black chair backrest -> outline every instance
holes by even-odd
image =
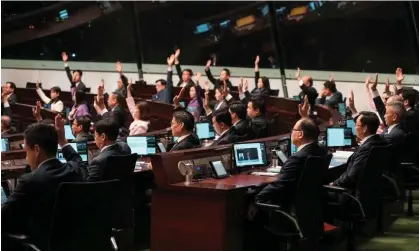
[[[272,89],[269,91],[269,96],[273,96],[278,97],[279,93],[279,89],[274,89],[276,90]]]
[[[113,209],[116,202],[116,197],[120,181],[116,180],[108,180],[110,181],[90,182],[67,182],[60,184],[57,192],[51,227],[50,240],[50,250],[108,250],[112,233],[111,219],[116,212]]]
[[[91,89],[90,87],[88,88],[86,88],[85,91],[86,93],[90,93]]]
[[[381,194],[381,181],[383,170],[389,170],[388,165],[391,164],[390,157],[391,145],[386,146],[376,146],[371,148],[368,157],[366,164],[358,180],[355,196],[357,197],[361,204],[364,210],[365,215],[366,219],[376,217],[379,209]]]
[[[114,209],[117,213],[116,215],[117,217],[113,219],[112,226],[115,228],[122,229],[132,227],[134,223],[133,208],[133,183],[135,164],[138,158],[138,154],[128,154],[130,155],[109,156],[106,160],[106,164],[103,175],[103,180],[110,180],[117,179],[121,181],[121,184],[117,192],[118,196],[116,200],[117,204],[116,204]]]
[[[324,197],[323,186],[332,156],[333,155],[329,154],[321,157],[309,157],[306,162],[299,179],[294,204],[294,208],[297,220],[301,231],[304,237],[321,236],[323,229],[323,217],[322,212],[323,205],[322,201]]]

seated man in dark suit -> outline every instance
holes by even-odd
[[[104,104],[99,105],[99,104],[95,105],[95,107],[98,112],[102,117],[102,119],[113,119],[120,129],[121,128],[125,127],[126,120],[127,118],[127,114],[121,104],[123,100],[122,96],[121,96],[116,93],[112,93],[109,97],[108,102],[108,104],[110,111],[104,106]]]
[[[112,120],[102,120],[98,122],[94,125],[95,129],[95,142],[100,151],[99,155],[93,159],[87,169],[88,173],[87,181],[98,181],[102,180],[103,173],[106,163],[107,157],[112,156],[124,155],[131,154],[131,150],[129,146],[124,142],[117,142],[117,138],[119,133],[119,128],[117,124]]]
[[[172,66],[175,60],[174,55],[171,55],[168,59],[168,63],[167,80],[161,79],[157,80],[155,83],[156,88],[157,92],[156,94],[152,96],[152,100],[155,101],[163,102],[169,104],[171,104],[173,100],[172,94],[173,84],[172,78],[173,74]]]
[[[34,244],[42,250],[48,250],[48,237],[50,229],[56,195],[59,185],[63,182],[82,182],[86,173],[86,165],[83,164],[79,155],[74,152],[66,152],[68,149],[62,149],[66,156],[67,163],[61,163],[56,157],[59,142],[57,132],[54,126],[37,123],[29,126],[24,133],[24,149],[26,152],[26,157],[32,172],[20,176],[18,185],[8,198],[6,203],[2,207],[2,234],[26,234]],[[2,235],[2,241],[8,241],[7,236]]]
[[[388,143],[392,144],[393,149],[398,150],[402,149],[404,145],[403,144],[405,133],[402,128],[402,124],[401,123],[405,113],[405,109],[402,102],[395,101],[387,102],[386,108],[386,112],[384,116],[385,122],[387,126],[381,136],[388,141]]]
[[[186,111],[182,110],[183,111],[177,111],[173,114],[173,118],[171,124],[172,135],[179,138],[173,146],[170,151],[176,151],[189,149],[196,148],[200,147],[201,145],[199,138],[193,132],[195,124],[193,115]]]
[[[212,143],[211,146],[230,144],[238,141],[238,138],[235,132],[236,128],[232,126],[231,116],[228,110],[226,109],[222,109],[224,110],[217,110],[212,113],[212,120],[213,126],[219,138]]]
[[[269,129],[268,128],[269,124],[268,120],[265,115],[266,111],[264,100],[256,98],[252,98],[248,103],[247,108],[247,114],[251,119],[250,124],[255,138],[261,138],[268,137],[269,133]]]
[[[376,132],[379,126],[380,122],[376,114],[372,112],[361,112],[359,116],[356,119],[356,134],[360,141],[360,146],[352,155],[348,160],[346,164],[346,168],[344,172],[340,177],[330,184],[345,188],[353,192],[357,190],[357,183],[359,178],[362,174],[367,162],[369,154],[371,148],[377,146],[384,146],[388,145],[387,141],[382,137],[376,134]]]
[[[230,111],[231,118],[236,135],[238,136],[240,141],[244,141],[253,139],[254,137],[253,132],[251,129],[250,124],[246,117],[247,113],[247,109],[246,105],[241,102],[237,101],[231,104],[229,108],[229,113]]]
[[[324,88],[316,102],[319,104],[326,105],[334,109],[337,109],[339,103],[343,103],[343,96],[341,92],[337,91],[336,85],[334,81],[326,81],[324,84]]]
[[[1,115],[6,115],[11,116],[11,112],[10,104],[15,104],[17,101],[17,97],[15,93],[14,92],[16,88],[16,85],[12,82],[6,82],[6,84],[2,87],[2,91],[1,95],[2,99],[1,111]]]
[[[93,141],[94,139],[93,135],[90,134],[90,130],[91,122],[90,118],[86,116],[80,116],[82,117],[77,117],[73,120],[72,127],[72,131],[75,138],[72,142],[80,142]]]
[[[10,117],[8,116],[1,116],[1,135],[2,137],[5,136],[16,133],[15,129],[12,126],[12,122]]]
[[[297,152],[292,155],[283,165],[278,178],[276,181],[266,186],[256,197],[256,201],[265,202],[270,202],[281,205],[281,207],[290,208],[295,194],[300,175],[308,157],[313,156],[326,156],[328,152],[327,148],[318,144],[319,129],[314,121],[308,118],[301,118],[295,125],[292,131],[291,138],[292,142],[297,148]]]

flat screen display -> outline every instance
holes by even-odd
[[[128,136],[127,139],[127,143],[131,149],[132,154],[133,153],[137,153],[139,155],[152,155],[156,154],[156,148],[157,146],[155,137],[151,136]]]
[[[71,125],[64,125],[65,134],[65,138],[68,140],[74,140],[75,138],[72,131]]]
[[[87,142],[81,142],[79,143],[69,143],[70,146],[79,154],[83,161],[87,162],[88,160],[88,155]],[[65,163],[67,162],[63,155],[62,150],[60,146],[58,146],[57,157],[57,158],[60,162]]]
[[[198,122],[197,124],[196,122],[195,129],[196,133],[199,139],[203,140],[206,139],[214,139],[215,137],[215,131],[212,125],[212,123],[208,122]]]
[[[235,159],[236,167],[262,166],[267,165],[267,157],[266,153],[265,144],[263,143],[243,143],[241,144],[235,144],[234,143],[233,148]]]

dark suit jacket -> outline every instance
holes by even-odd
[[[254,138],[263,138],[268,137],[269,133],[269,124],[268,119],[264,116],[258,116],[254,118],[253,118],[250,123],[251,124],[251,128],[253,132],[254,136]]]
[[[116,143],[108,147],[101,152],[99,154],[96,158],[93,159],[87,169],[88,171],[88,176],[86,180],[89,181],[101,181],[103,176],[103,172],[105,168],[107,159],[107,157],[112,156],[126,155],[131,154],[131,150],[129,146],[124,142],[116,142]]]
[[[388,145],[387,141],[383,139],[380,135],[375,135],[371,137],[359,147],[347,161],[346,168],[343,174],[337,179],[333,183],[338,186],[349,189],[349,190],[354,191],[357,189],[357,183],[359,179],[362,174],[367,162],[369,154],[371,148],[377,146],[384,146]]]
[[[219,88],[221,85],[221,87],[225,84],[219,79],[215,79],[210,70],[210,68],[206,68],[208,69],[205,69],[206,74],[209,81],[213,84],[215,88]],[[227,82],[227,86],[230,90],[231,89],[233,88],[233,86],[229,79]]]
[[[317,103],[319,104],[326,105],[332,108],[337,109],[339,103],[343,103],[343,94],[338,91],[332,95],[329,99],[326,99],[326,97],[321,97],[317,99]]]
[[[4,115],[11,117],[12,115],[11,107],[10,106],[8,107],[4,107],[2,102],[1,107],[1,113],[2,117]]]
[[[391,167],[394,168],[399,165],[402,161],[403,154],[405,147],[405,133],[402,128],[401,124],[397,124],[388,134],[388,128],[386,128],[380,136],[388,142],[388,144],[391,144],[391,149],[392,149],[391,153],[392,157],[390,158],[392,162],[392,163]],[[393,170],[388,170],[391,171]]]
[[[269,96],[270,90],[266,88],[259,88],[255,87],[250,93],[247,91],[244,93],[246,97],[247,101],[248,100],[251,98],[259,98],[263,99],[265,96]]]
[[[211,146],[215,146],[220,145],[230,144],[235,142],[238,141],[238,134],[237,136],[235,127],[231,127],[228,131],[211,144]]]
[[[175,64],[175,69],[176,67],[177,74],[179,78],[179,83],[178,81],[177,87],[180,87],[183,81],[182,80],[182,72],[181,65],[179,64]],[[188,90],[189,90],[190,87],[196,84],[192,81],[192,79],[186,84],[185,89]],[[187,93],[189,93],[188,91]]]
[[[184,150],[201,147],[201,143],[198,137],[194,134],[190,134],[190,135],[181,141],[174,144],[170,152],[175,151]]]
[[[242,120],[240,120],[236,125],[232,126],[235,127],[235,132],[238,137],[239,137],[238,141],[244,141],[254,139],[254,134],[251,127],[250,122],[246,119]]]
[[[64,147],[63,152],[68,162],[64,164],[56,159],[52,159],[44,163],[37,169],[29,173],[20,176],[18,185],[11,195],[9,196],[7,201],[2,207],[2,231],[9,233],[24,234],[30,237],[31,242],[43,250],[47,250],[47,239],[50,229],[56,195],[59,185],[63,182],[82,182],[86,173],[86,165],[82,162],[80,157],[74,150],[71,152],[72,147]],[[70,149],[70,152],[66,151]]]
[[[121,128],[125,127],[126,119],[127,119],[127,115],[124,109],[119,105],[112,111],[109,111],[102,115],[102,119],[113,119],[119,126],[119,128]]]
[[[315,88],[311,86],[312,87],[308,87],[304,84],[300,86],[300,87],[302,91],[299,93],[299,97],[302,102],[307,94],[309,104],[311,105],[312,109],[314,109],[316,102],[317,96],[318,98],[318,93],[316,89]]]
[[[76,92],[77,91],[81,91],[85,92],[87,91],[86,88],[85,84],[81,81],[80,82],[77,86],[75,85],[78,83],[73,82],[73,79],[71,71],[69,67],[67,67],[69,66],[65,67],[65,70],[68,78],[71,84],[71,87],[76,87]]]
[[[172,77],[173,73],[172,71],[168,71],[167,74],[167,78],[166,83],[167,81],[166,87],[155,95],[152,96],[152,100],[155,101],[163,102],[168,104],[172,104],[173,99],[172,98],[172,94],[173,84]]]
[[[82,142],[93,141],[94,139],[93,135],[92,135],[89,133],[82,132],[71,142]]]
[[[327,148],[323,146],[316,143],[312,143],[307,145],[302,149],[291,156],[284,164],[280,172],[278,179],[274,182],[266,186],[256,197],[256,201],[262,201],[266,202],[269,201],[274,203],[279,204],[285,208],[289,208],[293,201],[296,191],[298,182],[306,161],[308,157],[313,156],[326,156],[328,152]]]
[[[11,104],[15,104],[17,101],[17,97],[15,93],[12,93],[8,98],[8,103]]]

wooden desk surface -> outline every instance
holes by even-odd
[[[170,185],[176,187],[181,187],[186,189],[195,188],[202,189],[225,190],[231,190],[239,188],[245,188],[262,186],[262,185],[273,182],[277,179],[277,176],[260,176],[248,174],[239,174],[233,175],[227,178],[221,179],[206,179],[201,181],[190,183],[192,184],[187,185],[183,182]]]

